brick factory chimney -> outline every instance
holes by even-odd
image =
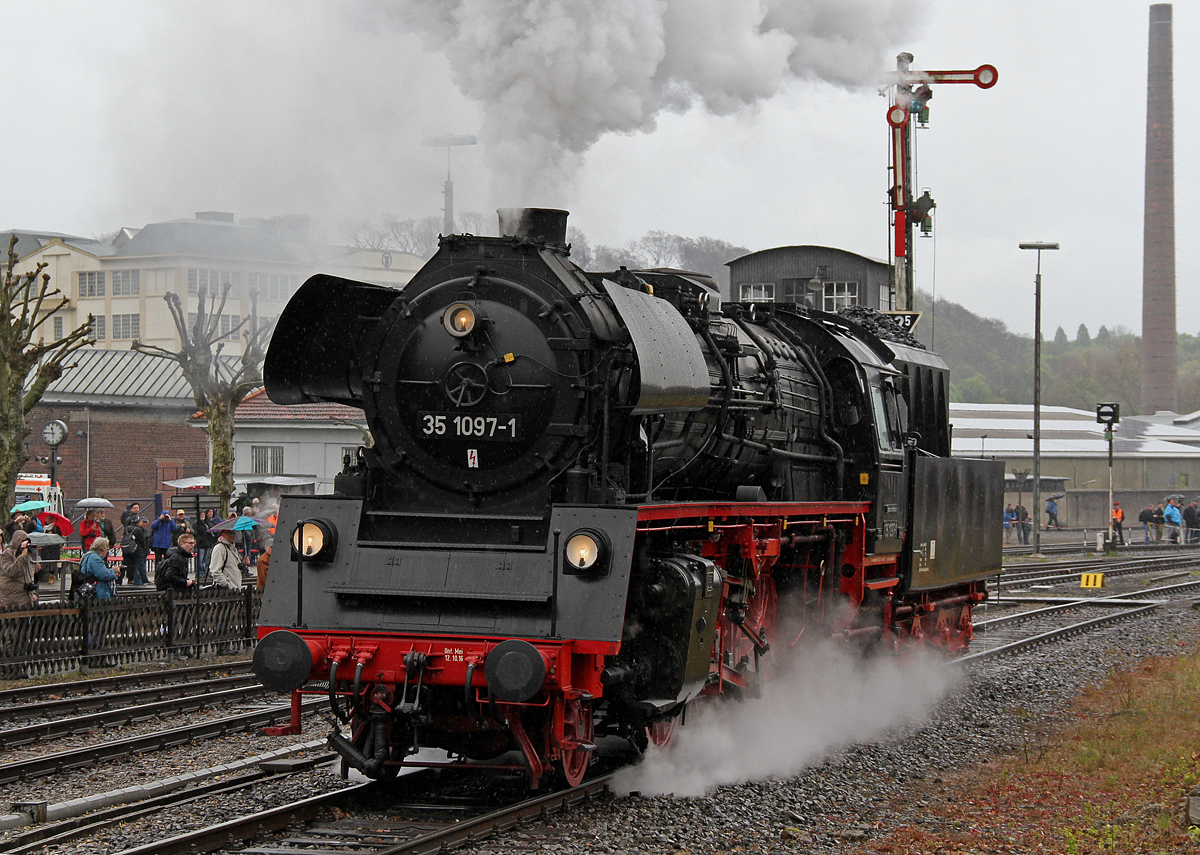
[[[1175,411],[1178,405],[1177,387],[1173,131],[1172,12],[1172,4],[1154,4],[1149,10],[1149,31],[1144,226],[1141,414],[1150,414],[1162,410]]]

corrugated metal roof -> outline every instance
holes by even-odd
[[[194,398],[190,387],[177,361],[152,356],[134,351],[85,349],[77,352],[71,359],[77,364],[65,370],[64,375],[49,386],[43,398],[44,403],[140,406],[194,407]],[[234,367],[239,357],[221,357]]]
[[[952,453],[958,456],[1032,457],[1033,405],[987,404],[950,404],[950,420],[953,425]],[[1055,406],[1042,406],[1041,411],[1041,457],[1107,457],[1108,447],[1103,425],[1096,422],[1095,412]],[[1136,456],[1193,458],[1200,457],[1200,432],[1173,425],[1157,423],[1134,417],[1122,417],[1114,432],[1113,453],[1118,457]]]

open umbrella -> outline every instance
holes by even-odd
[[[115,506],[108,500],[101,497],[89,497],[81,500],[75,503],[76,508],[90,509],[91,508],[114,508]]]
[[[31,543],[35,546],[43,546],[62,545],[66,543],[66,538],[59,534],[54,534],[42,532],[31,532],[28,536]]]
[[[1056,493],[1048,497],[1048,500],[1057,500],[1065,497],[1065,493]]]
[[[53,522],[57,529],[59,534],[68,535],[74,533],[75,529],[71,521],[66,517],[60,514],[50,511],[45,511],[38,515],[38,519],[44,524]]]
[[[243,531],[253,529],[262,524],[262,523],[249,516],[242,515],[237,517],[223,520],[208,529],[211,532],[220,532],[229,530],[238,531]]]
[[[14,512],[34,510],[49,507],[50,503],[42,500],[31,500],[15,505],[9,512]]]

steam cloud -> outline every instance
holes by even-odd
[[[113,67],[106,134],[115,188],[109,211],[127,225],[214,209],[245,215],[314,214],[332,223],[381,215],[424,216],[437,210],[446,157],[419,144],[423,137],[447,133],[477,133],[481,147],[454,155],[455,178],[465,187],[490,183],[490,199],[464,202],[478,209],[513,205],[570,204],[573,180],[589,147],[604,135],[650,132],[663,111],[683,112],[694,106],[725,116],[753,106],[797,80],[822,80],[845,86],[880,83],[894,52],[925,18],[925,4],[890,0],[420,0],[353,2],[257,0],[234,4],[200,0],[187,4],[148,4],[137,13],[126,45],[107,52]]]
[[[408,0],[396,15],[410,25],[414,22],[428,35],[428,44],[448,57],[455,83],[464,94],[483,106],[481,135],[492,174],[493,200],[509,204],[560,204],[588,148],[604,134],[652,131],[662,110],[683,111],[698,103],[716,115],[728,115],[776,94],[790,79],[819,79],[846,86],[880,82],[887,48],[910,34],[924,14],[920,5],[890,0],[574,0]]]
[[[931,658],[861,660],[830,646],[806,651],[803,659],[792,664],[788,673],[767,683],[762,698],[739,703],[714,703],[701,707],[698,716],[690,712],[686,726],[676,728],[673,742],[665,749],[650,748],[641,764],[618,774],[613,787],[618,793],[639,791],[646,795],[671,793],[683,797],[699,797],[719,785],[795,775],[841,746],[876,739],[894,727],[921,722],[950,685],[949,673]]]

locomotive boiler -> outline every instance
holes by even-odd
[[[703,697],[752,695],[769,666],[772,646],[791,645],[805,632],[894,649],[922,642],[955,651],[970,642],[972,606],[987,597],[983,578],[999,570],[1002,463],[951,459],[947,365],[930,351],[881,338],[845,318],[778,304],[723,304],[710,277],[673,269],[585,272],[570,261],[562,210],[501,210],[500,238],[452,234],[403,290],[320,275],[305,282],[281,315],[264,367],[267,392],[277,404],[332,401],[363,408],[373,443],[347,456],[332,495],[285,497],[276,529],[292,546],[274,550],[262,609],[254,669],[267,687],[293,693],[293,729],[298,728],[301,695],[324,693],[338,721],[329,741],[349,765],[375,778],[395,774],[423,746],[447,750],[452,766],[470,766],[514,751],[535,785],[554,771],[573,784],[582,779],[601,734],[662,743],[687,705]]]

